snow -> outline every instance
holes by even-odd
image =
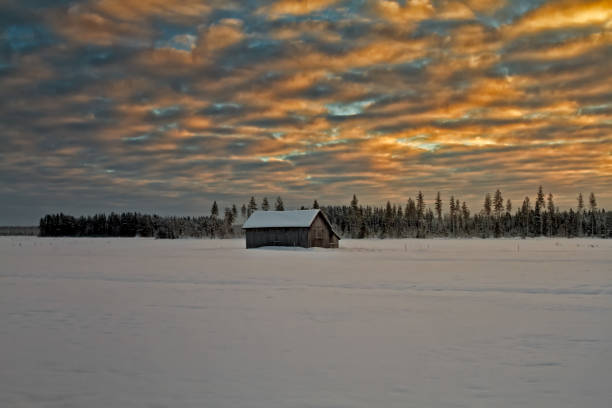
[[[247,229],[252,228],[279,227],[309,227],[312,223],[320,210],[316,209],[311,210],[276,211],[254,211],[242,227]]]
[[[612,241],[579,239],[482,240],[342,240],[342,249],[244,249],[244,240],[67,239],[23,237],[1,237],[0,250],[0,407],[268,407],[612,407],[612,389],[609,376],[612,368]]]

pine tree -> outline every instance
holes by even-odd
[[[348,215],[348,222],[347,222],[351,237],[358,237],[358,232],[361,228],[362,218],[362,211],[360,211],[360,207],[358,205],[358,200],[355,194],[354,194],[350,203]]]
[[[591,192],[589,198],[590,215],[591,223],[591,235],[593,236],[597,235],[597,228],[598,224],[597,219],[596,219],[598,215],[596,209],[597,211],[597,204],[595,196],[593,192]]]
[[[359,229],[358,235],[357,237],[361,239],[365,238],[369,235],[368,234],[367,228],[365,223],[362,218],[361,223]]]
[[[582,193],[579,193],[577,200],[578,201],[577,206],[576,222],[577,224],[577,232],[578,236],[582,236],[583,234],[583,217],[584,203]]]
[[[269,207],[269,203],[267,197],[264,197],[262,201],[261,209],[264,211],[268,211],[270,206]]]
[[[455,221],[456,213],[459,209],[459,208],[455,206],[455,200],[453,195],[452,194],[449,203],[449,214],[450,230],[451,234],[456,235]]]
[[[541,184],[538,189],[535,206],[540,206],[540,208],[544,208],[545,201],[544,196],[543,190]]]
[[[275,210],[278,211],[284,211],[284,205],[281,197],[279,196],[278,196],[276,201]]]
[[[440,192],[438,190],[437,195],[435,201],[435,208],[438,220],[441,224],[442,218],[442,201],[440,196]],[[451,205],[453,204],[452,202]]]
[[[502,195],[501,190],[497,189],[494,196],[493,202],[493,206],[495,214],[497,218],[500,218],[502,212],[504,208],[504,204]]]
[[[593,192],[591,192],[589,198],[589,204],[591,211],[595,211],[597,208],[597,203],[595,195]]]
[[[247,211],[248,218],[249,217],[250,217],[253,212],[257,210],[257,205],[254,197],[252,195],[248,204]]]
[[[488,192],[485,196],[484,202],[483,205],[483,209],[484,213],[487,217],[491,215],[492,207],[492,203],[491,196]]]
[[[424,237],[425,223],[424,224],[425,212],[425,207],[424,196],[420,190],[417,195],[416,209],[417,221],[417,237]]]
[[[467,234],[468,230],[468,223],[470,215],[470,211],[465,201],[463,201],[461,207],[461,209],[463,221],[465,223],[464,230]]]
[[[544,225],[542,213],[544,208],[544,195],[541,184],[538,189],[535,205],[534,215],[535,221],[535,226],[537,235],[543,235],[543,229]]]
[[[217,217],[219,213],[218,206],[216,202],[217,201],[214,201],[211,210],[211,215],[214,219],[215,218]]]
[[[549,213],[555,213],[555,207],[553,199],[553,194],[551,193],[549,193],[547,201],[547,209]]]
[[[424,197],[421,191],[419,191],[417,195],[416,208],[417,214],[417,218],[420,220],[424,218],[425,212],[425,206]]]
[[[234,220],[234,216],[232,210],[229,208],[225,208],[224,214],[224,218],[225,232],[228,233],[233,234],[232,227]]]
[[[384,214],[383,225],[383,236],[387,238],[390,234],[391,227],[393,216],[393,210],[391,205],[389,201],[387,201],[387,202]]]
[[[315,199],[313,203],[313,204],[312,208],[314,209],[318,209],[320,208],[319,205],[318,201]]]
[[[358,200],[355,194],[354,194],[350,204],[351,208],[355,211],[357,210],[358,204]]]
[[[552,193],[548,193],[547,204],[547,235],[549,236],[553,236],[554,231],[555,227],[554,223],[555,213],[555,207]]]
[[[459,199],[456,199],[455,202],[455,215],[456,213],[455,219],[456,217],[455,226],[455,236],[457,235],[458,231],[460,228],[461,222],[460,203]]]
[[[530,200],[528,196],[526,196],[523,202],[521,209],[522,227],[522,236],[525,237],[529,234],[530,224],[530,213],[531,209],[530,204]]]
[[[407,226],[410,230],[417,226],[417,217],[418,219],[416,207],[414,200],[411,199],[413,198],[408,198],[404,213],[404,216],[406,220]]]
[[[483,208],[482,212],[483,216],[481,228],[482,237],[488,237],[491,229],[490,224],[491,224],[492,202],[490,193],[486,193],[485,198],[483,204]]]
[[[512,210],[512,203],[510,199],[507,199],[506,206],[506,212],[509,216],[511,214]]]
[[[402,206],[400,205],[397,206],[396,216],[398,229],[399,227],[398,234],[400,236],[402,236],[403,222],[402,222],[404,217],[403,212]],[[394,207],[395,209],[395,204]]]

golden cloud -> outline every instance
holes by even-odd
[[[193,52],[194,58],[210,58],[216,52],[241,41],[245,36],[242,30],[242,21],[235,19],[223,19],[218,23],[210,26],[200,32],[197,44]]]
[[[555,2],[545,5],[527,14],[514,25],[508,26],[507,30],[512,35],[517,35],[545,30],[574,27],[589,26],[602,24],[608,29],[612,28],[612,7],[609,0],[583,1],[566,0],[559,3]]]
[[[286,15],[284,14],[295,15],[302,15],[311,13],[325,8],[337,2],[339,0],[279,0],[269,6],[259,9],[257,13],[273,16]]]

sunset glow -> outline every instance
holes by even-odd
[[[611,1],[479,0],[334,1],[330,0],[231,1],[139,0],[34,1],[8,0],[0,4],[0,176],[0,199],[5,210],[0,223],[35,223],[41,214],[61,210],[78,214],[110,210],[136,210],[183,214],[207,213],[212,201],[244,203],[251,196],[282,196],[290,206],[309,205],[314,197],[323,203],[347,203],[355,192],[363,203],[379,204],[388,199],[402,204],[420,189],[430,201],[438,190],[479,206],[485,193],[500,189],[514,201],[535,193],[539,185],[552,192],[561,207],[574,206],[577,193],[595,191],[601,208],[612,207],[612,5]]]

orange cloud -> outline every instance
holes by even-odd
[[[218,51],[241,41],[245,36],[242,30],[242,23],[240,20],[232,19],[222,19],[219,23],[212,25],[204,30],[201,31],[197,44],[193,52],[195,58],[210,58],[212,54]]]
[[[211,9],[210,5],[199,0],[101,0],[94,3],[93,8],[98,12],[102,14],[126,21],[137,22],[144,17],[155,16],[166,17],[172,19],[179,19],[185,17],[200,17],[208,13]]]
[[[259,9],[257,13],[266,14],[273,16],[277,16],[286,14],[295,15],[302,15],[311,13],[325,8],[337,2],[339,0],[279,0],[269,6]]]
[[[373,6],[375,13],[389,21],[396,23],[410,24],[431,17],[435,14],[435,9],[429,0],[411,0],[406,2],[404,6],[403,6],[398,2],[391,0],[383,0],[379,2],[374,2]]]
[[[609,0],[585,1],[579,1],[567,0],[559,3],[554,2],[543,6],[527,14],[515,24],[508,27],[508,31],[513,35],[517,35],[545,30],[603,24],[608,29],[612,28],[612,7]]]

